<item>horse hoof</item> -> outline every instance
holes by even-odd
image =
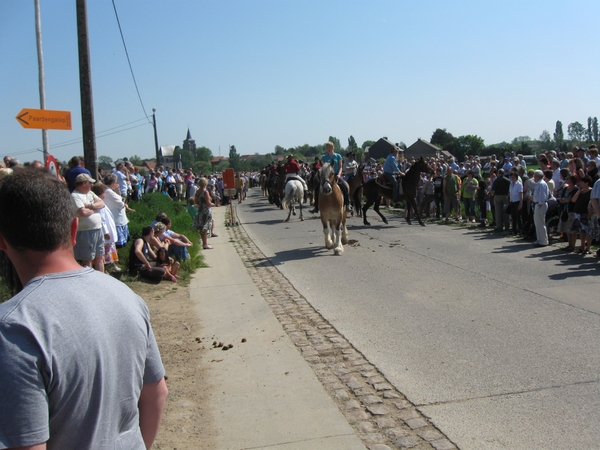
[[[296,213],[294,210],[292,213],[295,217]]]
[[[300,217],[300,220],[303,221],[304,220],[303,217]]]

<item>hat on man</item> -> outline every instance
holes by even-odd
[[[348,152],[346,156],[348,157],[353,156],[354,156],[354,154],[351,150],[350,152]]]
[[[295,156],[292,154],[290,154],[286,157],[289,159],[293,158]]]
[[[97,181],[95,180],[88,175],[84,173],[82,173],[77,176],[75,180],[75,184],[87,182],[94,183]]]

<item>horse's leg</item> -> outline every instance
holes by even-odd
[[[291,208],[290,206],[287,218],[286,217],[285,222],[289,222],[292,210],[292,206]]]
[[[291,208],[290,208],[292,212],[292,213],[295,217],[296,214],[294,202],[294,199],[292,199],[291,204]]]
[[[420,225],[422,226],[426,226],[423,222],[420,214],[416,206],[416,202],[414,198],[410,200],[412,201],[411,202],[415,211],[415,214]]]
[[[362,187],[357,189],[358,192],[355,197],[356,198],[355,202],[357,205],[356,204],[357,215],[358,217],[362,217],[362,201],[363,189]]]
[[[341,243],[345,246],[348,242],[348,233],[346,225],[346,215],[345,213],[342,217],[341,228]]]
[[[378,194],[375,201],[374,207],[374,211],[381,217],[382,221],[386,224],[388,224],[388,221],[379,210],[380,200],[381,196]]]
[[[302,203],[304,202],[300,202],[300,207],[299,205],[300,212],[299,216],[301,221],[303,221],[303,212]]]
[[[365,226],[369,226],[372,225],[368,222],[367,217],[367,211],[373,204],[373,199],[369,196],[368,192],[366,196],[366,200],[365,204],[362,209],[363,215],[363,222]]]
[[[411,217],[410,219],[411,214],[411,210],[413,206],[412,199],[408,199],[407,197],[406,202],[406,220],[409,225],[411,225]]]
[[[331,234],[328,227],[328,221],[323,218],[323,216],[321,216],[321,220],[323,225],[323,232],[325,241],[325,245],[327,249],[333,249],[334,246],[331,238]]]
[[[336,219],[332,225],[332,229],[334,234],[334,254],[337,255],[341,255],[343,252],[343,248],[341,240],[341,219]]]

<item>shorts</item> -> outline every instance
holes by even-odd
[[[94,260],[96,256],[104,256],[104,236],[101,229],[93,230],[78,231],[76,237],[76,245],[73,247],[75,259],[79,261],[89,261]]]

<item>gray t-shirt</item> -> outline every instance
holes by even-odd
[[[0,448],[24,446],[47,442],[47,449],[145,449],[139,426],[138,399],[143,385],[160,381],[165,373],[150,323],[148,310],[143,300],[121,282],[92,269],[87,268],[75,271],[52,274],[35,278],[28,283],[20,293],[0,306]]]

